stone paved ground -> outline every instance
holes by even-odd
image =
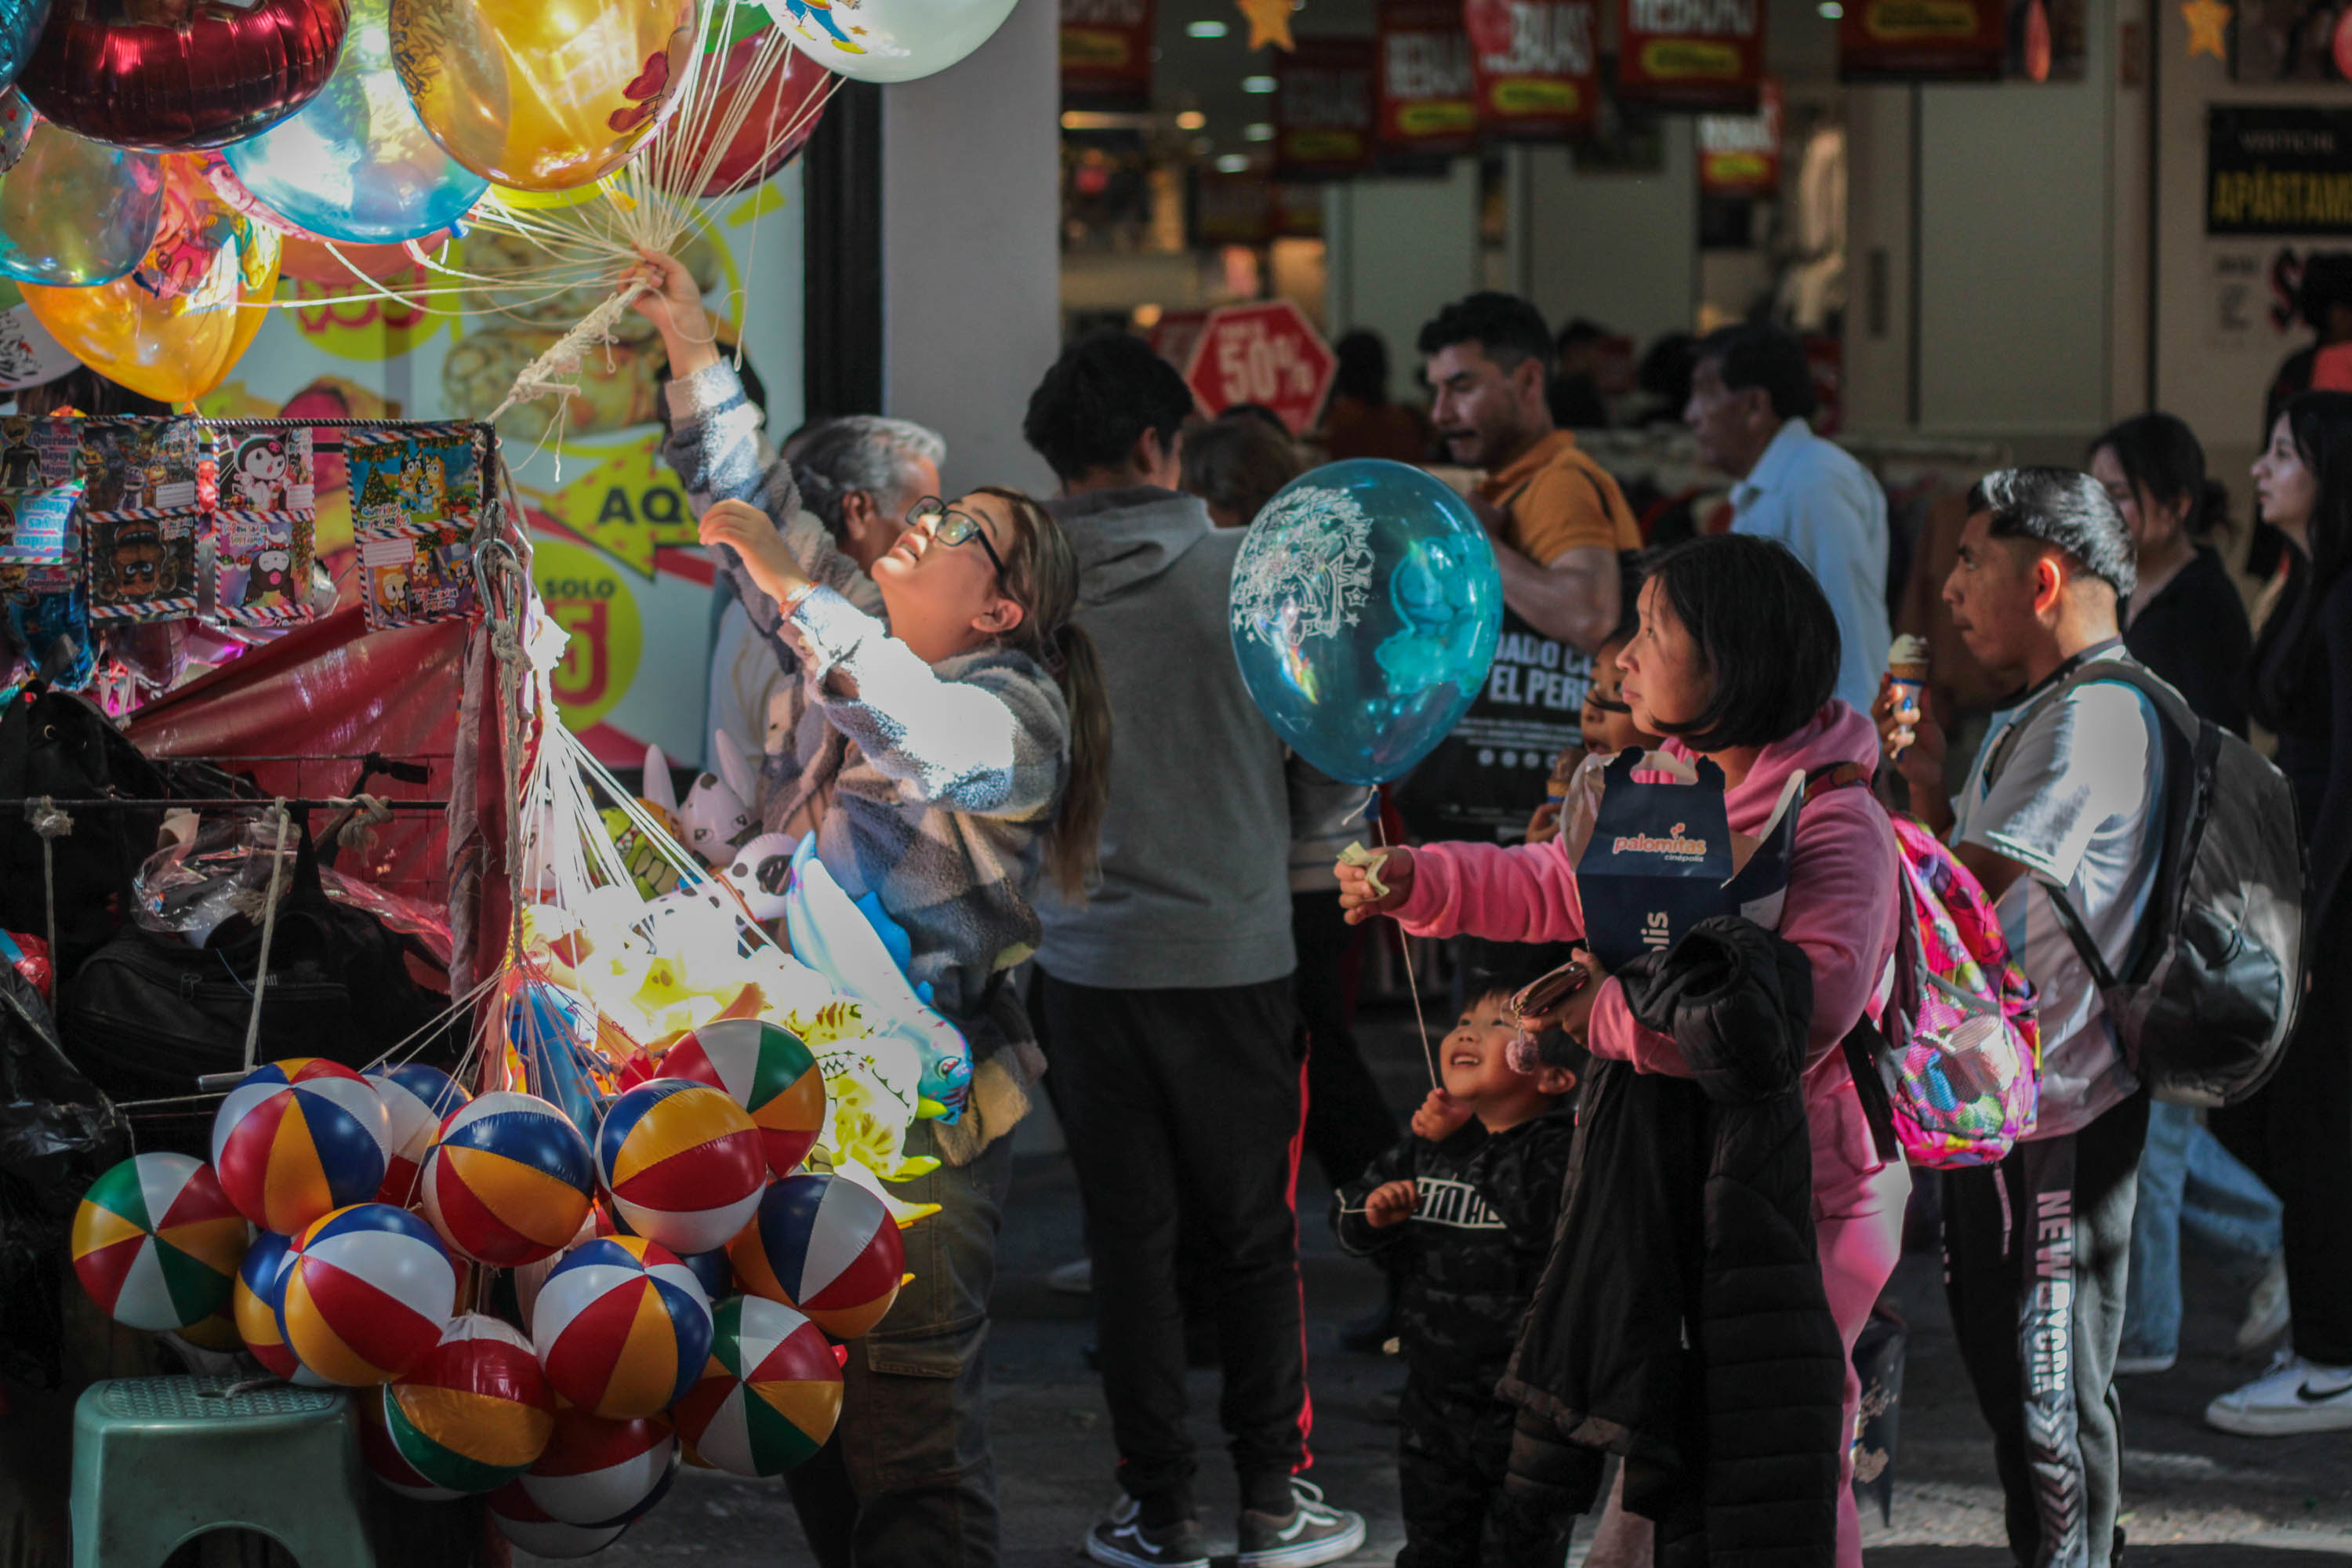
[[[2352,1558],[2352,1434],[2261,1443],[2207,1430],[2199,1416],[2206,1401],[2252,1370],[2225,1357],[2235,1303],[2193,1288],[2187,1354],[2173,1374],[2126,1382],[2128,1519],[2133,1568],[2292,1568]],[[1084,1527],[1114,1495],[1105,1407],[1080,1355],[1091,1335],[1088,1303],[1049,1292],[1045,1270],[1078,1255],[1079,1217],[1074,1181],[1046,1124],[1026,1129],[1003,1245],[992,1400],[1010,1568],[1066,1568]],[[1868,1521],[1871,1568],[2008,1568],[1990,1458],[1952,1345],[1932,1256],[1907,1259],[1896,1285],[1913,1328],[1892,1524]],[[1364,1510],[1373,1522],[1370,1544],[1351,1563],[1389,1563],[1400,1544],[1391,1426],[1381,1421],[1381,1400],[1402,1383],[1396,1363],[1339,1352],[1336,1327],[1367,1309],[1377,1289],[1370,1271],[1337,1253],[1323,1219],[1328,1194],[1310,1168],[1300,1196],[1318,1462],[1315,1475],[1337,1502]],[[812,1563],[780,1483],[742,1483],[688,1470],[664,1505],[597,1561],[614,1568],[689,1563],[721,1568]],[[1411,1104],[1426,1084],[1410,1023],[1391,1017],[1367,1028],[1368,1049],[1397,1104]],[[1203,1502],[1213,1550],[1231,1551],[1232,1480],[1213,1457],[1203,1462]],[[1197,1426],[1204,1454],[1214,1456],[1214,1373],[1192,1376]]]

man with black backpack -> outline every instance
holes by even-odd
[[[2119,1550],[2120,1428],[2112,1373],[2120,1341],[2137,1173],[2149,1100],[2128,1059],[2099,975],[2135,972],[2136,934],[2160,898],[2165,840],[2166,719],[2123,671],[2135,669],[2120,641],[2116,606],[2134,586],[2133,546],[2117,509],[2085,474],[2029,468],[1989,474],[1970,493],[1969,519],[1943,597],[1971,655],[2018,680],[2021,693],[1997,714],[1957,803],[1943,798],[1944,739],[1929,720],[1904,729],[1882,697],[1881,729],[1922,821],[1946,837],[1993,900],[2014,953],[2039,992],[2043,1072],[2037,1125],[2000,1163],[1944,1173],[1947,1290],[1963,1359],[1994,1437],[2012,1552],[2032,1568],[2107,1568]]]

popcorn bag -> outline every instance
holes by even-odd
[[[1664,952],[1696,924],[1714,916],[1737,914],[1773,929],[1779,925],[1804,774],[1791,772],[1760,837],[1732,832],[1727,826],[1722,772],[1714,763],[1630,749],[1609,759],[1592,758],[1580,770],[1562,808],[1563,847],[1575,864],[1589,946],[1605,968],[1615,972],[1647,952]]]

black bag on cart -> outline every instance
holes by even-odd
[[[129,921],[83,964],[64,991],[59,1023],[70,1058],[109,1096],[124,1102],[193,1095],[200,1077],[241,1069],[262,941],[261,921],[239,916],[223,923],[201,949]],[[370,914],[330,900],[321,884],[307,816],[298,813],[299,842],[272,933],[255,1060],[321,1057],[360,1068],[429,1025],[446,1001],[413,978],[404,961],[404,940]],[[212,1107],[205,1103],[183,1114],[138,1118],[142,1149],[174,1149],[207,1159]],[[416,1058],[446,1063],[460,1032],[446,1026]]]
[[[21,807],[0,807],[0,928],[47,935],[50,908],[47,889],[54,888],[56,949],[50,957],[60,978],[110,939],[117,917],[115,909],[142,858],[152,850],[163,814],[162,806],[71,813],[72,831],[50,841],[52,867],[45,879],[42,840]],[[33,681],[0,712],[0,800],[129,798],[156,800],[167,794],[167,777],[89,699]]]

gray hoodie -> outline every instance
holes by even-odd
[[[1244,531],[1214,529],[1201,500],[1151,486],[1067,497],[1049,504],[1071,537],[1080,569],[1080,623],[1097,641],[1113,716],[1109,803],[1101,835],[1101,883],[1083,908],[1061,902],[1041,888],[1039,964],[1057,979],[1088,986],[1122,989],[1224,987],[1280,979],[1295,968],[1286,868],[1290,829],[1283,745],[1252,703],[1239,674],[1227,627],[1230,577]]]

